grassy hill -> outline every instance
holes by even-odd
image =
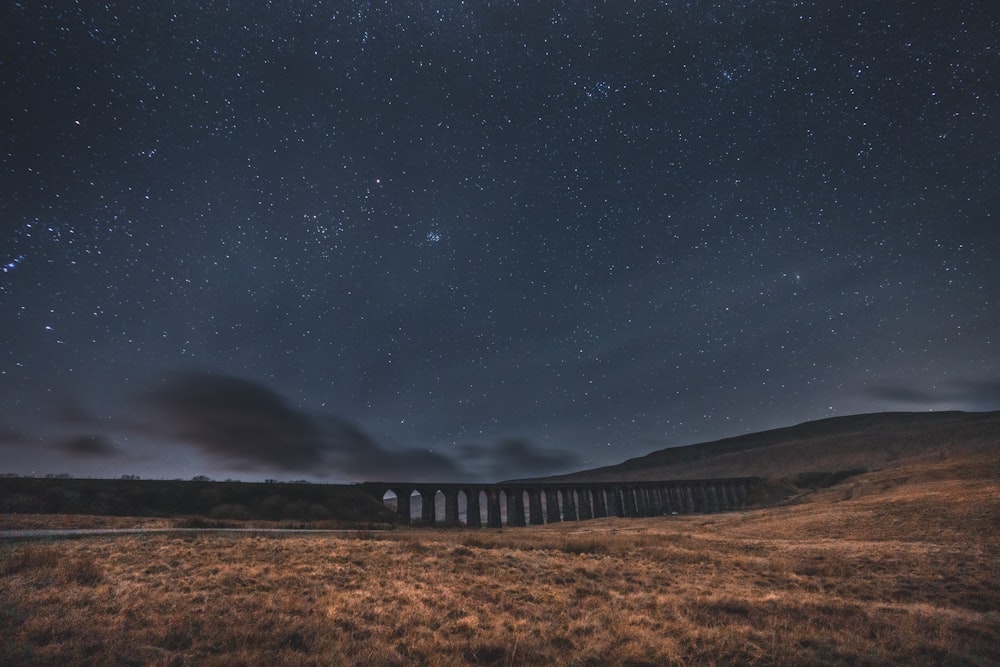
[[[995,452],[951,460],[907,464],[863,474],[798,497],[795,503],[735,512],[628,519],[609,518],[502,530],[359,531],[347,534],[235,535],[217,533],[108,536],[68,540],[13,540],[0,544],[1,664],[300,665],[861,665],[1000,665],[1000,563],[1000,457]]]
[[[606,481],[713,478],[747,476],[787,478],[806,473],[866,469],[874,470],[915,463],[959,459],[1000,450],[1000,411],[980,413],[954,412],[915,413],[878,413],[832,418],[710,442],[664,449],[614,465],[543,479],[563,481]]]
[[[655,665],[1000,665],[1000,561],[995,553],[1000,536],[1000,413],[863,414],[661,452],[582,475],[705,477],[734,474],[734,464],[781,477],[864,466],[872,470],[797,495],[786,504],[732,512],[633,519],[608,518],[502,530],[357,531],[344,534],[151,534],[0,542],[0,600],[4,600],[0,664],[114,664]],[[277,505],[317,512],[353,503],[320,486],[172,483],[159,487],[122,486],[115,497],[96,483],[91,491],[67,482],[45,502],[125,502],[130,507],[160,507],[157,494],[182,494],[172,502],[192,512],[237,502],[250,512],[268,515]]]

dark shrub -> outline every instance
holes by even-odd
[[[245,520],[252,518],[250,513],[245,506],[238,504],[223,504],[215,506],[210,512],[209,516],[214,519]]]
[[[285,517],[289,503],[288,499],[280,495],[271,495],[264,500],[261,505],[262,512],[265,517],[272,519],[280,519]]]

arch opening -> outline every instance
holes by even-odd
[[[445,495],[441,489],[434,492],[433,514],[431,516],[431,523],[439,523],[446,520],[445,503]]]

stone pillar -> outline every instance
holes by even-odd
[[[684,508],[681,503],[680,488],[676,485],[671,485],[669,489],[671,502],[672,512],[680,513],[684,513]]]
[[[659,516],[663,514],[662,503],[660,495],[660,491],[658,487],[653,486],[646,489],[646,493],[649,510],[651,516]]]
[[[618,487],[614,486],[608,489],[608,512],[609,516],[625,517],[623,506],[621,490]]]
[[[577,496],[579,504],[579,520],[588,520],[594,517],[591,505],[591,491],[589,487],[585,487],[583,488],[577,489]]]
[[[694,498],[697,511],[705,513],[710,511],[704,489],[704,483],[698,483],[694,489]]]
[[[618,516],[618,508],[620,507],[620,503],[618,499],[617,491],[614,487],[608,486],[603,489],[605,517],[611,517]]]
[[[725,485],[726,489],[730,502],[731,507],[734,509],[738,508],[740,506],[740,502],[737,496],[736,492],[735,485],[728,481]]]
[[[661,514],[670,514],[672,505],[671,504],[668,486],[664,485],[657,488],[657,489],[660,500],[660,510]]]
[[[396,509],[399,521],[403,524],[411,524],[411,519],[410,515],[411,509],[410,498],[411,490],[407,489],[392,489],[396,495],[397,505]]]
[[[560,491],[563,501],[563,517],[565,521],[577,521],[578,519],[576,504],[575,491],[571,488],[565,488]]]
[[[426,525],[433,525],[435,522],[435,501],[436,489],[423,489],[419,491],[422,503],[422,522]]]
[[[545,489],[546,505],[546,516],[548,524],[562,521],[561,517],[558,499],[558,491],[555,490]]]
[[[643,489],[638,486],[629,488],[629,494],[633,501],[635,514],[636,517],[642,517],[646,516],[644,510],[645,502],[643,496]]]
[[[606,497],[605,490],[603,487],[596,487],[592,489],[593,507],[594,511],[592,515],[596,518],[603,518],[608,516]]]
[[[693,496],[690,484],[684,486],[684,492],[685,504],[686,504],[688,513],[693,513],[696,511],[695,508]]]
[[[498,528],[502,527],[502,523],[499,492],[495,487],[490,487],[486,489],[487,497],[487,526],[493,528]]]
[[[742,507],[745,505],[749,494],[748,485],[745,480],[740,480],[737,484],[737,495],[739,502],[739,506]]]
[[[671,496],[669,484],[662,487],[660,487],[660,493],[662,510],[664,514],[671,514],[674,508],[674,505]]]
[[[541,493],[539,489],[528,489],[529,499],[529,519],[531,525],[540,525],[544,524],[544,518],[542,510],[541,497]]]
[[[458,489],[442,490],[445,497],[445,524],[452,525],[458,524],[459,518]]]
[[[526,526],[525,518],[523,496],[522,489],[518,488],[506,489],[507,497],[507,517],[509,526]]]
[[[479,498],[480,488],[464,488],[467,500],[467,514],[466,525],[469,527],[481,527],[481,522]]]
[[[648,489],[642,485],[635,488],[636,502],[638,516],[647,517],[652,515],[648,494]]]
[[[706,511],[711,512],[718,512],[719,508],[716,496],[714,492],[714,485],[706,482],[702,484],[706,502]]]
[[[706,497],[708,503],[709,511],[713,512],[717,512],[721,511],[715,487],[715,485],[710,483],[705,483],[705,489],[704,489]]]
[[[728,497],[723,487],[718,484],[713,484],[714,491],[718,500],[720,511],[725,511],[731,508],[730,507]]]
[[[685,513],[686,509],[682,501],[681,487],[675,484],[670,487],[672,511],[680,514]]]
[[[635,488],[628,486],[622,488],[623,504],[623,516],[632,518],[639,516],[636,505]]]

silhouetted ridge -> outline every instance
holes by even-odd
[[[750,476],[787,476],[809,471],[833,471],[860,467],[879,468],[898,462],[958,455],[1000,447],[1000,411],[977,413],[949,411],[928,413],[890,412],[834,417],[761,432],[690,445],[667,448],[614,465],[558,476],[538,479],[566,481],[608,481],[618,479],[669,479]]]

